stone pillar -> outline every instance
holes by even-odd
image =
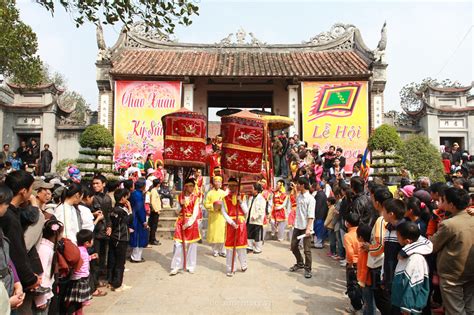
[[[383,123],[384,101],[384,92],[386,81],[386,69],[388,65],[384,63],[374,63],[373,68],[373,75],[370,81],[370,90],[369,113],[369,125],[370,131],[378,127]]]
[[[111,100],[108,92],[106,91],[101,91],[99,94],[99,100],[98,113],[99,117],[98,118],[98,122],[99,124],[104,126],[107,128],[111,129],[110,127],[111,121],[109,121],[109,115],[111,103]]]
[[[98,88],[99,92],[98,105],[98,123],[104,126],[113,132],[113,117],[114,113],[113,98],[113,91],[114,89],[110,74],[109,73],[112,67],[112,64],[110,60],[104,60],[100,59],[96,61],[96,81]]]
[[[383,116],[384,98],[383,93],[376,93],[372,98],[372,106],[373,110],[372,117],[372,123],[373,129],[375,129],[379,127],[379,126],[383,124]]]
[[[301,134],[299,130],[299,108],[298,93],[299,85],[288,85],[288,117],[294,121],[294,125],[289,128],[289,136],[291,136],[296,133],[300,135],[300,140],[301,138]]]
[[[467,131],[466,147],[469,152],[474,152],[474,116],[470,115],[468,115],[467,120],[467,127],[468,133]]]
[[[194,84],[183,84],[183,107],[191,111],[193,111],[194,105]]]

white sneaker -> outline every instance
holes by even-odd
[[[347,263],[347,260],[345,259],[343,260],[341,260],[340,263],[339,263],[341,267],[346,267]]]
[[[227,275],[225,276],[229,277],[233,277],[234,274],[231,272],[229,272],[225,274]]]
[[[172,269],[169,275],[172,276],[174,276],[178,274],[179,270],[180,269]]]
[[[187,270],[190,274],[194,274],[195,272],[195,270],[193,269],[189,269]]]
[[[212,257],[218,257],[219,255],[219,253],[218,252],[214,252],[212,255],[214,256]]]

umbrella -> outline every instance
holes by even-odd
[[[272,130],[280,130],[285,129],[293,125],[294,121],[291,119],[287,117],[283,116],[271,115],[267,115],[269,116],[262,116],[262,118],[266,123],[269,129]]]
[[[225,108],[227,109],[220,110],[216,112],[216,115],[220,117],[226,116],[234,114],[241,112],[241,109],[233,108]]]

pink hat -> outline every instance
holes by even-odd
[[[400,190],[404,195],[406,197],[411,197],[413,196],[413,192],[415,188],[415,186],[411,185],[407,185],[402,188],[400,188]]]

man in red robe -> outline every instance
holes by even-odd
[[[216,176],[220,176],[220,174],[215,174],[214,170],[221,167],[221,152],[219,149],[209,156],[209,166],[210,176],[212,177]]]
[[[186,246],[186,268],[190,273],[194,273],[196,267],[197,249],[197,243],[201,238],[198,226],[198,222],[197,218],[199,213],[200,202],[200,198],[195,192],[195,184],[194,179],[188,179],[185,181],[183,191],[178,198],[178,211],[177,209],[178,218],[175,225],[174,240],[174,254],[172,259],[170,276],[176,275],[180,269],[183,269],[184,256],[183,249],[183,238]]]
[[[247,246],[247,237],[246,220],[245,220],[248,209],[246,204],[238,193],[238,180],[232,177],[228,181],[229,194],[224,198],[223,203],[222,212],[227,223],[226,228],[226,238],[225,242],[226,254],[226,276],[232,277],[235,271],[236,260],[237,256],[240,263],[242,272],[247,271],[247,254],[246,250]],[[232,268],[233,252],[235,246],[235,249],[234,268]]]
[[[276,189],[273,195],[273,207],[271,216],[272,226],[272,236],[274,236],[276,232],[278,241],[284,241],[284,235],[286,224],[286,210],[288,206],[288,196],[285,192],[285,182],[282,180],[278,180]]]

